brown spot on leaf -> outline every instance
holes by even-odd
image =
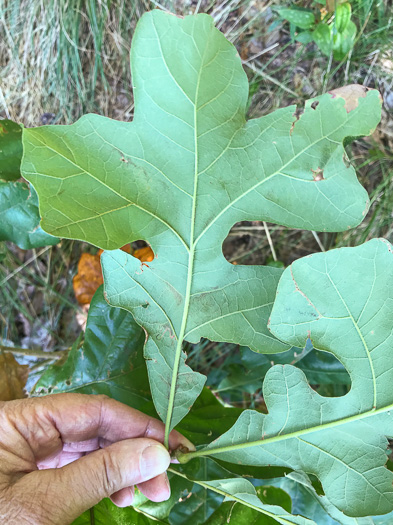
[[[292,123],[290,130],[290,135],[292,135],[296,123],[297,123],[301,116],[304,112],[304,108],[298,107],[297,107],[293,115],[294,118],[295,116],[295,120]]]
[[[328,92],[332,95],[332,98],[343,98],[345,102],[344,106],[347,112],[348,113],[358,107],[360,97],[361,98],[365,98],[370,88],[357,84],[352,84],[350,85],[341,87],[336,89]]]
[[[323,169],[322,169],[318,167],[316,170],[311,170],[313,174],[313,177],[314,181],[318,181],[325,180],[323,174]]]
[[[6,128],[0,123],[0,135],[7,134],[8,134],[8,132]]]

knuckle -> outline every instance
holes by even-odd
[[[101,484],[103,488],[105,493],[108,497],[118,490],[119,490],[118,483],[119,477],[119,473],[121,476],[121,470],[114,457],[115,456],[106,449],[102,451],[102,463],[101,480]]]

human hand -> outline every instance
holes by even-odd
[[[118,507],[129,506],[133,502],[134,485],[152,501],[164,501],[170,497],[170,486],[165,472],[170,463],[170,455],[162,444],[164,437],[164,425],[159,421],[105,396],[74,394],[58,394],[44,397],[0,403],[0,522],[9,525],[65,525],[70,523],[86,510],[108,496]],[[191,450],[196,449],[189,441],[176,431],[171,431],[169,444],[172,451],[181,445]]]

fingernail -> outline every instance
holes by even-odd
[[[170,458],[169,454],[165,448],[161,445],[151,445],[144,449],[141,456],[140,465],[141,474],[143,475],[146,480],[150,479],[166,471],[170,463]]]

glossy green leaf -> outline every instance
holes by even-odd
[[[348,137],[370,134],[378,122],[381,103],[377,91],[369,91],[352,112],[346,112],[343,99],[328,94],[307,103],[303,114],[296,118],[294,105],[263,117],[245,122],[248,87],[247,78],[235,49],[216,28],[208,15],[188,16],[182,19],[155,9],[144,15],[138,24],[132,44],[131,61],[135,95],[135,117],[133,123],[122,123],[95,115],[87,115],[71,126],[53,126],[24,130],[23,175],[34,184],[39,194],[44,228],[51,233],[87,241],[110,251],[130,241],[144,239],[151,244],[156,259],[147,265],[121,251],[105,252],[102,257],[106,295],[111,304],[129,310],[149,334],[145,351],[155,407],[166,425],[166,434],[186,415],[202,388],[206,378],[186,367],[183,340],[195,343],[201,338],[238,343],[264,353],[284,351],[288,347],[270,335],[266,325],[281,270],[273,267],[230,265],[223,256],[222,243],[235,222],[243,220],[266,220],[291,227],[330,231],[345,230],[361,222],[368,207],[367,194],[357,181],[354,169],[345,163],[343,141]]]
[[[223,504],[223,496],[194,483],[191,492],[186,495],[185,498],[174,507],[169,517],[169,521],[170,525],[182,525],[186,523],[192,523],[192,525],[205,525],[208,521],[213,512],[220,508]]]
[[[179,502],[180,498],[186,498],[192,491],[194,483],[172,473],[168,473],[171,489],[171,494],[168,500],[158,504],[151,501],[139,492],[135,496],[133,507],[148,516],[158,519],[167,520],[172,510]],[[195,525],[194,519],[192,524]],[[188,508],[188,504],[184,505]],[[188,514],[192,514],[190,510]]]
[[[225,364],[226,377],[220,381],[217,387],[213,387],[214,391],[222,395],[229,391],[234,392],[238,392],[241,400],[245,392],[253,394],[262,387],[263,378],[268,370],[272,365],[270,357],[252,352],[247,347],[240,347],[240,354],[237,359],[233,359],[232,363]]]
[[[337,32],[342,33],[346,29],[351,18],[351,5],[348,1],[343,3],[336,4],[335,15],[335,25]]]
[[[110,307],[104,298],[102,286],[95,293],[90,306],[86,328],[84,344],[81,348],[75,347],[71,350],[66,361],[54,364],[46,371],[35,386],[35,394],[44,395],[49,393],[68,392],[76,392],[88,394],[105,394],[124,403],[148,413],[154,413],[151,401],[145,362],[142,353],[144,338],[143,332],[129,313],[121,309]]]
[[[277,12],[279,13],[280,17],[288,21],[298,27],[304,29],[309,29],[313,27],[315,23],[315,17],[313,12],[311,9],[291,8],[277,8]]]
[[[18,245],[21,249],[28,249],[57,244],[61,239],[48,234],[39,226],[40,218],[38,206],[38,197],[33,187],[21,182],[0,182],[0,241],[11,241]]]
[[[215,512],[206,523],[206,525],[224,525],[228,524],[237,525],[243,523],[249,525],[276,525],[278,520],[262,514],[246,506],[228,501],[222,504]],[[255,490],[258,497],[263,503],[273,505],[278,505],[284,508],[287,512],[291,512],[291,500],[288,494],[276,487],[266,486],[256,487]]]
[[[270,321],[270,328],[276,336],[295,346],[301,346],[309,337],[316,349],[330,352],[342,362],[351,377],[351,389],[345,396],[338,398],[324,398],[310,388],[302,371],[290,365],[272,367],[266,375],[263,391],[269,414],[265,415],[252,411],[244,411],[230,431],[203,450],[188,455],[188,459],[203,454],[213,454],[223,460],[252,465],[280,465],[314,474],[319,478],[329,502],[347,515],[356,517],[389,513],[393,508],[393,474],[385,468],[387,444],[386,436],[393,437],[393,356],[391,350],[393,338],[393,249],[388,241],[374,240],[355,248],[344,248],[310,256],[296,261],[286,269],[280,282]]]
[[[191,499],[202,507],[199,511],[195,509],[189,520],[197,525],[211,522],[207,518],[213,519],[218,520],[220,516],[228,517],[228,505],[219,506],[222,500],[235,502],[236,509],[235,514],[239,519],[232,523],[243,523],[245,517],[252,519],[258,524],[262,523],[271,524],[273,519],[280,523],[314,524],[313,521],[305,520],[302,516],[290,516],[290,500],[286,494],[273,491],[267,492],[267,487],[263,487],[259,494],[251,483],[239,476],[234,478],[232,473],[227,470],[210,458],[200,458],[185,465],[173,466],[170,470],[176,475],[188,480],[193,480],[199,489],[193,488],[193,492],[187,500]],[[184,518],[189,507],[182,502],[173,510],[178,513],[173,521],[174,513],[169,516],[170,524],[177,525],[185,521],[179,521],[182,506]],[[219,512],[212,514],[214,508],[223,509],[223,513]],[[192,497],[196,489],[196,497]],[[214,492],[214,500],[210,499]],[[232,511],[235,506],[232,502]],[[238,508],[244,505],[244,509]],[[205,492],[203,497],[202,488]],[[221,499],[216,500],[219,495]]]
[[[239,478],[233,478],[232,479],[205,481],[206,482],[198,481],[197,483],[224,496],[226,501],[232,501],[244,505],[247,509],[236,509],[235,514],[242,519],[253,519],[256,524],[261,525],[265,523],[267,525],[276,522],[282,524],[317,525],[312,521],[300,516],[293,516],[278,505],[273,505],[264,503],[263,499],[259,498],[254,487],[249,481]],[[257,513],[269,518],[270,520],[256,520]],[[217,525],[221,522],[212,521],[212,525]],[[235,521],[232,523],[240,523]],[[227,514],[230,516],[231,512]]]
[[[214,512],[223,502],[224,496],[208,489],[194,481],[207,481],[230,478],[235,476],[229,471],[210,458],[201,458],[186,465],[172,465],[171,470],[175,476],[184,481],[189,480],[194,480],[192,490],[182,498],[173,509],[169,517],[169,521],[171,525],[182,525],[189,522],[195,525],[201,525],[205,523]]]
[[[21,177],[20,168],[21,160],[23,151],[22,144],[22,130],[21,126],[10,120],[0,120],[0,179],[7,181],[15,181]]]
[[[164,525],[168,522],[161,521],[144,514],[140,511],[135,510],[133,507],[121,508],[116,507],[109,499],[105,499],[93,508],[87,511],[71,524],[74,525],[153,525]]]
[[[201,458],[185,465],[174,465],[171,469],[172,473],[178,476],[181,475],[186,477],[179,479],[195,480],[191,492],[185,494],[169,515],[169,521],[171,525],[182,525],[189,522],[198,525],[210,523],[209,519],[218,520],[221,515],[228,519],[227,511],[229,507],[227,503],[222,504],[225,495],[213,491],[211,487],[207,487],[205,482],[229,479],[233,479],[234,473],[221,464],[209,458]],[[278,493],[268,487],[256,488],[258,496],[264,504],[283,506],[285,511],[290,512],[291,503],[289,496],[281,491]],[[272,523],[271,518],[246,506],[242,511],[239,504],[235,504],[236,510],[234,514],[239,520],[232,523],[244,523],[240,520],[243,516],[252,517],[258,523]],[[242,476],[248,476],[247,469],[243,468]],[[234,503],[229,506],[233,509]]]
[[[231,427],[242,412],[241,408],[225,407],[208,388],[204,388],[191,410],[178,426],[178,430],[196,445],[206,444],[220,435]]]

